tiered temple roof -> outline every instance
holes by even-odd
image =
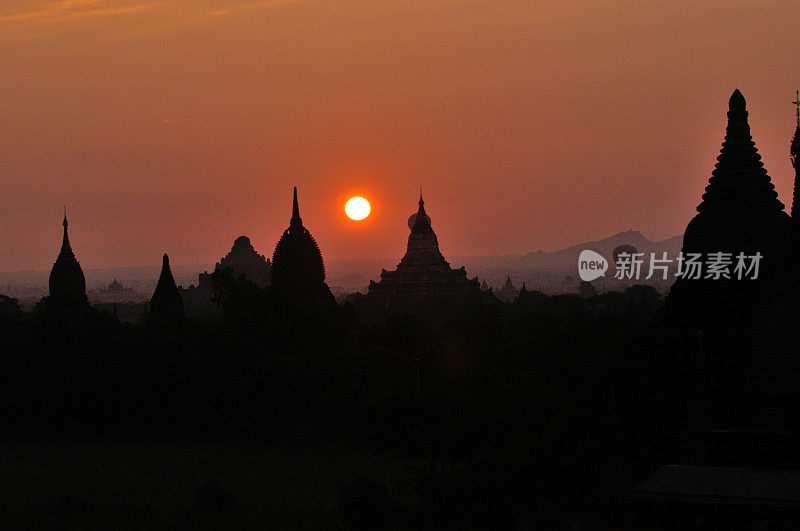
[[[219,270],[230,269],[235,277],[242,275],[249,281],[262,288],[264,288],[270,284],[271,272],[271,262],[262,255],[258,254],[251,243],[250,239],[246,236],[240,236],[235,240],[231,251],[216,264],[215,270]]]
[[[754,303],[759,291],[757,287],[764,279],[779,274],[785,265],[785,253],[788,248],[790,219],[780,201],[751,136],[745,99],[739,90],[735,90],[729,100],[728,121],[725,139],[696,216],[691,220],[684,234],[683,253],[704,253],[704,261],[709,253],[728,252],[734,257],[741,252],[747,255],[761,254],[759,281],[715,279],[678,279],[672,287],[666,302],[666,314],[692,327],[707,328],[738,328],[748,326]]]
[[[786,241],[789,217],[784,211],[784,206],[780,201],[751,136],[745,99],[737,89],[730,98],[726,136],[701,204],[697,207],[698,213],[688,226],[684,238],[684,252],[699,252],[742,251],[768,253],[773,249],[783,247]]]
[[[418,211],[409,218],[410,233],[408,238],[407,251],[394,271],[382,270],[380,283],[370,282],[368,297],[382,299],[384,307],[399,311],[413,310],[421,302],[434,299],[458,302],[485,301],[492,295],[481,291],[477,277],[473,279],[467,279],[465,268],[453,269],[440,252],[437,238],[432,228],[431,219],[426,213],[424,201],[421,194],[418,204]]]
[[[728,122],[726,136],[701,204],[696,209],[701,213],[759,212],[776,213],[784,211],[784,206],[778,199],[778,195],[762,162],[751,135],[745,98],[737,88],[732,95],[729,101]]]

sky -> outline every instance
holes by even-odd
[[[248,235],[259,252],[270,256],[291,215],[292,186],[298,186],[301,214],[326,259],[387,258],[389,266],[401,258],[421,185],[444,256],[514,254],[561,248],[633,228],[656,240],[681,234],[694,214],[724,136],[728,96],[738,87],[747,98],[754,138],[783,203],[789,206],[794,175],[787,153],[795,125],[793,100],[800,83],[800,3],[795,0],[773,2],[456,0],[130,0],[4,0],[0,5],[0,270],[50,269],[60,247],[62,209],[66,205],[73,249],[84,268],[154,265],[165,251],[176,264],[213,263],[225,254],[239,235]],[[345,218],[344,202],[360,194],[372,203],[372,214],[360,223]]]

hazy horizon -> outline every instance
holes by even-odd
[[[71,242],[84,269],[158,265],[163,251],[177,264],[215,263],[238,235],[247,234],[258,251],[269,257],[291,214],[291,186],[298,185],[301,214],[327,260],[398,257],[403,253],[420,183],[445,257],[507,255],[561,248],[636,228],[655,241],[681,234],[699,202],[724,136],[728,97],[738,87],[747,99],[753,136],[783,203],[790,204],[794,174],[787,154],[794,127],[795,55],[800,39],[795,27],[800,7],[795,1],[756,5],[746,2],[566,2],[553,6],[531,1],[374,2],[131,0],[10,0],[0,7],[1,124],[0,147],[0,271],[50,269],[60,247],[62,207],[68,207]],[[346,198],[358,194],[370,199],[374,212],[363,222],[348,221],[342,209]]]
[[[648,240],[654,243],[663,243],[676,238],[682,238],[681,234],[675,235],[665,238],[653,239],[635,229],[626,230],[604,236],[597,240],[576,242],[561,247],[549,249],[538,249],[514,253],[455,255],[445,257],[455,266],[460,260],[473,259],[517,258],[536,253],[555,254],[566,249],[612,238],[630,231],[638,233]],[[406,250],[404,243],[395,256],[368,256],[355,258],[347,257],[335,259],[326,259],[325,264],[332,263],[341,265],[349,263],[369,263],[384,262],[392,266],[401,259]],[[135,265],[131,264],[124,264],[116,266],[104,266],[84,268],[86,272],[97,271],[110,271],[130,269],[150,269],[154,271],[161,271],[161,262]],[[197,272],[210,271],[214,268],[215,264],[229,252],[229,248],[221,252],[216,260],[205,262],[182,263],[170,259],[171,267],[188,268],[198,268]],[[49,274],[52,264],[39,269],[16,269],[0,270],[0,274],[31,273]],[[265,252],[255,247],[256,252],[270,261],[272,258],[272,252]]]

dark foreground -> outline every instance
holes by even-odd
[[[0,522],[5,528],[158,529],[188,528],[477,529],[674,529],[743,526],[796,529],[800,515],[800,442],[797,411],[800,364],[765,355],[793,351],[752,334],[660,329],[654,316],[662,301],[651,289],[636,286],[625,291],[586,298],[530,294],[504,306],[470,308],[448,320],[428,321],[413,315],[392,315],[379,324],[364,324],[348,306],[330,315],[286,315],[273,311],[257,297],[244,297],[226,308],[220,324],[186,323],[170,328],[124,326],[112,314],[94,313],[70,321],[20,315],[0,323],[3,369],[0,381]],[[778,393],[776,380],[787,386]]]
[[[7,445],[0,447],[4,480],[0,493],[0,507],[5,528],[65,527],[70,528],[125,528],[129,529],[202,527],[243,528],[268,526],[278,528],[342,528],[347,524],[339,505],[341,493],[354,481],[367,479],[386,486],[395,513],[406,513],[405,520],[411,526],[420,523],[419,506],[413,494],[421,465],[412,461],[401,462],[366,451],[336,446],[293,448],[263,446],[252,444],[207,444],[163,443],[159,444],[65,444]]]

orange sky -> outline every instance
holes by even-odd
[[[754,137],[784,204],[790,204],[793,176],[787,153],[794,127],[793,91],[800,85],[800,2],[586,2],[386,0],[339,1],[329,0],[2,0],[0,10],[0,269],[49,269],[59,250],[61,205],[68,209],[73,247],[84,268],[158,264],[165,250],[175,263],[215,262],[229,249],[235,237],[246,233],[260,253],[270,255],[291,214],[291,185],[298,185],[302,217],[328,259],[383,257],[396,261],[402,255],[419,185],[424,184],[426,203],[445,256],[548,250],[634,228],[657,240],[681,233],[694,212],[723,139],[728,96],[738,86],[747,98]],[[355,193],[371,200],[374,213],[363,223],[345,219],[343,201]]]

